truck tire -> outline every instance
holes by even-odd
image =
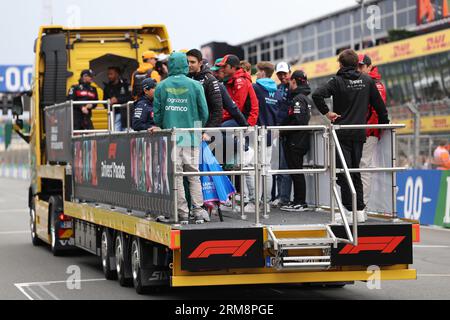
[[[115,238],[115,251],[116,265],[117,277],[120,285],[124,287],[128,287],[132,286],[132,277],[129,272],[130,268],[130,255],[126,254],[128,253],[126,240],[122,232],[118,232]]]
[[[114,245],[113,238],[109,229],[103,227],[101,235],[101,257],[103,272],[107,280],[116,280],[117,278],[116,266],[115,264]]]
[[[49,224],[50,230],[51,246],[51,250],[54,256],[60,256],[64,250],[58,240],[58,234],[59,228],[58,221],[58,216],[62,211],[62,197],[58,195],[54,195],[49,198]]]
[[[142,252],[139,238],[134,237],[132,242],[131,249],[131,264],[133,280],[133,285],[135,289],[138,294],[142,294],[146,293],[148,288],[146,288],[143,284],[142,278],[141,263]]]
[[[33,245],[35,246],[39,246],[43,244],[43,242],[42,240],[38,238],[36,230],[36,216],[34,200],[31,200],[30,207],[30,226],[31,240]]]

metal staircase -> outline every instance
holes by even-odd
[[[274,267],[278,269],[287,269],[291,268],[300,269],[328,269],[331,265],[331,251],[332,245],[337,246],[341,239],[336,238],[331,229],[328,225],[291,225],[287,226],[272,226],[268,227],[268,240],[265,246],[272,251],[273,255],[267,259],[266,264],[269,267]],[[285,231],[321,231],[326,232],[326,237],[302,238],[293,238],[277,237],[276,233]],[[307,250],[316,250],[322,254],[313,256],[309,253],[301,254]]]

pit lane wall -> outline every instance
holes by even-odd
[[[432,170],[410,170],[397,173],[397,179],[398,191],[396,197],[397,208],[399,217],[409,219],[418,220],[421,225],[433,225],[448,228],[450,228],[450,171]]]

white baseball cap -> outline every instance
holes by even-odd
[[[159,54],[157,58],[159,62],[160,61],[164,61],[168,60],[169,56],[169,55],[162,53],[160,54]]]
[[[281,62],[276,65],[276,73],[282,72],[289,73],[290,73],[290,67],[288,63],[284,62]]]

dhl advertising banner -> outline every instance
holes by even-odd
[[[366,54],[370,56],[374,65],[381,65],[419,57],[449,51],[450,49],[450,29],[440,31],[421,36],[415,37],[400,41],[394,42],[363,50],[358,52]],[[331,75],[336,73],[339,67],[337,60],[337,56],[324,59],[299,65],[293,67],[294,70],[300,69],[305,71],[310,79]]]
[[[398,173],[397,176],[398,189],[397,196],[397,208],[399,217],[408,219],[417,220],[424,225],[435,225],[450,228],[450,171],[428,170],[411,170]]]
[[[156,133],[151,135],[144,133],[129,135],[109,135],[90,137],[82,137],[73,139],[73,167],[74,195],[78,199],[113,205],[160,215],[170,216],[173,211],[173,197],[172,190],[173,172],[171,164],[171,144],[170,135],[163,133]]]
[[[420,132],[423,133],[435,133],[450,132],[450,116],[430,116],[428,117],[421,117]],[[414,131],[414,119],[403,120],[399,120],[393,119],[393,123],[405,124],[405,128],[399,129],[397,131],[398,134],[412,134]]]

